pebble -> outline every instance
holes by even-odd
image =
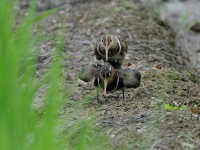
[[[78,85],[81,86],[86,86],[88,84],[82,80],[78,79],[77,82]]]

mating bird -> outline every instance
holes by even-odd
[[[83,68],[79,77],[82,80],[86,82],[88,82],[94,79],[94,83],[97,93],[96,98],[98,102],[99,89],[103,89],[105,97],[107,94],[107,92],[114,92],[117,90],[122,90],[123,98],[124,100],[125,96],[124,95],[126,87],[127,88],[136,88],[140,85],[141,75],[137,70],[129,68],[124,68],[116,69],[108,62],[104,62],[104,64],[103,65],[91,64],[88,65]]]
[[[104,64],[100,61],[94,61],[96,62],[92,62],[89,64],[84,66],[81,71],[79,75],[79,78],[84,81],[86,82],[90,82],[91,81],[96,77],[98,77],[99,73],[100,70],[103,65]]]
[[[199,120],[200,114],[200,99],[197,98],[195,99],[190,100],[188,104],[191,111],[193,117],[194,116],[196,118],[198,119],[196,120]]]
[[[127,53],[128,49],[126,42],[122,41],[120,41],[116,35],[103,35],[99,40],[94,46],[94,55],[95,55],[97,60],[103,59],[101,60],[108,62],[115,68],[120,68],[122,64],[126,53]]]

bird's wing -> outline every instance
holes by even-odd
[[[134,70],[130,68],[125,68],[127,69],[118,69],[117,71],[120,77],[121,78],[123,79],[123,83],[125,87],[130,88],[135,88],[139,86],[140,85],[141,75],[137,70]]]
[[[121,41],[120,44],[121,42],[121,53],[123,54],[128,52],[128,47],[125,41]]]
[[[95,55],[97,60],[100,60],[101,58],[97,49],[99,45],[98,41],[96,44],[95,43],[93,47],[94,55]]]
[[[98,76],[100,71],[101,65],[97,64],[90,64],[85,66],[84,66],[80,72],[79,77],[80,79],[86,82],[88,82],[92,81],[94,77]]]

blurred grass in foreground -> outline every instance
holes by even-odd
[[[66,129],[66,132],[60,136],[56,129],[59,126],[64,126],[59,124],[62,121],[58,121],[58,112],[61,108],[62,104],[66,103],[68,99],[62,96],[64,91],[59,91],[59,88],[63,80],[61,76],[63,58],[60,49],[63,46],[58,44],[55,56],[53,60],[51,68],[48,71],[41,79],[39,83],[37,83],[35,78],[37,59],[37,51],[33,51],[36,41],[33,36],[32,29],[32,25],[37,21],[43,19],[55,11],[49,11],[36,18],[34,5],[30,8],[28,17],[24,18],[19,18],[20,22],[15,28],[16,21],[14,7],[14,1],[4,1],[0,3],[0,149],[5,150],[21,150],[26,149],[41,150],[78,149],[105,149],[107,146],[103,134],[101,137],[94,125],[95,123],[93,114],[84,119],[78,121],[70,128]],[[47,93],[44,98],[46,102],[45,110],[45,114],[41,117],[32,109],[32,105],[36,97],[37,92],[42,86],[48,84]],[[58,40],[63,40],[62,36],[58,35]],[[36,46],[41,45],[41,42]]]

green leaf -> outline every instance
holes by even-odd
[[[62,6],[46,11],[32,20],[31,23],[34,23],[39,21],[54,13],[64,8],[64,6]]]

